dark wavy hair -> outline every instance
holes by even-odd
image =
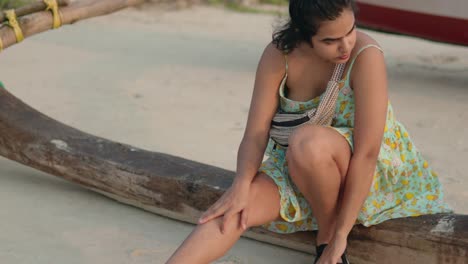
[[[299,45],[299,43],[304,41],[310,44],[310,39],[317,33],[320,21],[335,20],[345,8],[350,8],[355,13],[358,11],[354,0],[289,0],[289,12],[290,18],[286,23],[274,31],[272,43],[279,49],[286,53],[290,52]]]

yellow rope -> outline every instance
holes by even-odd
[[[1,38],[1,35],[0,38],[0,52],[4,51],[3,50],[3,42]]]
[[[16,14],[14,10],[12,9],[10,10],[5,10],[4,12],[6,17],[8,21],[8,25],[13,28],[16,37],[17,43],[18,43],[24,40],[24,36],[22,31],[17,20]]]
[[[53,28],[55,29],[60,27],[61,25],[61,20],[59,12],[57,0],[43,0],[43,1],[47,6],[46,10],[48,11],[49,10],[52,12],[53,16]]]

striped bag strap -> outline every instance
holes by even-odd
[[[314,116],[308,116],[311,118],[309,123],[319,125],[330,125],[333,119],[335,111],[335,107],[336,101],[338,96],[339,88],[338,82],[342,77],[346,63],[341,64],[337,64],[334,69],[334,71],[330,80],[328,83],[326,91],[319,104],[316,111],[312,112],[311,110],[309,113]]]

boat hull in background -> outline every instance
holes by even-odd
[[[358,21],[359,25],[373,29],[402,34],[419,37],[436,41],[468,46],[468,0],[384,0],[358,0],[357,3],[359,8]]]

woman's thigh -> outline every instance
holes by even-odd
[[[248,222],[248,226],[257,226],[281,219],[280,214],[280,196],[277,185],[274,182],[269,176],[263,173],[259,172],[255,177],[252,183],[249,195],[249,201],[247,206]]]

